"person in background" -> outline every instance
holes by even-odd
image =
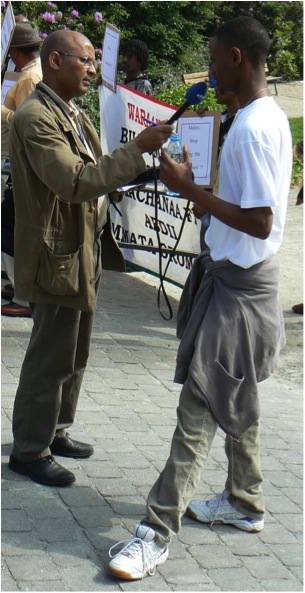
[[[147,45],[142,41],[138,39],[133,39],[128,41],[123,48],[122,55],[122,63],[123,71],[126,75],[124,82],[125,85],[138,92],[149,96],[153,96],[152,86],[147,76],[144,72],[148,66],[149,54]]]
[[[18,69],[15,64],[11,58],[10,57],[7,61],[5,70],[3,71],[18,71]],[[15,23],[28,22],[28,18],[21,14],[14,16],[15,20]]]
[[[15,292],[18,297],[29,301],[33,324],[32,332],[21,370],[13,411],[13,429],[14,443],[9,462],[9,469],[36,482],[50,486],[67,486],[75,481],[75,475],[56,462],[53,455],[75,458],[87,458],[93,454],[93,447],[89,444],[73,440],[67,431],[74,421],[79,394],[89,354],[92,327],[102,266],[123,271],[124,261],[113,235],[109,214],[110,192],[115,197],[117,188],[124,185],[147,169],[142,154],[160,149],[172,132],[172,125],[149,126],[132,140],[108,155],[103,155],[99,138],[87,115],[75,106],[72,99],[84,95],[88,90],[96,73],[95,51],[89,39],[77,31],[59,30],[48,35],[43,44],[41,54],[43,78],[29,98],[16,111],[10,130],[10,156],[15,208]]]
[[[303,141],[302,139],[299,143],[294,146],[294,155],[297,160],[301,163],[303,164]],[[296,203],[297,206],[303,204],[303,182],[302,180],[302,184],[298,193]],[[292,311],[297,314],[303,315],[303,303],[298,303],[300,304],[297,304],[292,307]]]
[[[42,73],[39,53],[41,41],[38,30],[21,15],[14,31],[9,50],[11,58],[20,74],[18,80],[7,93],[4,103],[1,107],[1,160],[10,161],[9,147],[8,140],[10,127],[17,109],[32,92],[42,77]],[[30,317],[31,315],[28,302],[14,296],[14,250],[13,246],[14,230],[14,206],[12,194],[10,190],[2,204],[1,215],[2,220],[1,225],[2,233],[1,250],[2,268],[6,273],[10,283],[1,290],[1,297],[11,302],[1,306],[1,315],[19,317]]]
[[[231,92],[236,94],[240,107],[224,143],[220,163],[219,196],[196,185],[192,177],[192,165],[188,150],[184,146],[184,163],[175,163],[163,150],[161,155],[160,179],[167,187],[199,205],[211,214],[211,222],[206,234],[208,249],[203,251],[195,261],[182,293],[177,318],[177,335],[180,340],[174,381],[183,385],[177,410],[177,424],[172,440],[169,457],[162,472],[148,494],[145,517],[134,527],[133,538],[111,547],[108,570],[113,576],[128,580],[137,580],[151,574],[168,559],[168,546],[181,527],[181,519],[186,510],[194,520],[204,524],[227,524],[249,533],[260,532],[264,527],[265,504],[262,486],[263,479],[260,461],[260,408],[257,383],[266,379],[276,367],[279,353],[285,342],[284,326],[278,291],[280,273],[277,253],[282,241],[287,209],[292,167],[291,134],[288,120],[269,93],[264,66],[272,42],[265,28],[253,17],[240,17],[229,21],[216,30],[210,40],[211,71],[216,80],[221,95]],[[224,490],[209,500],[192,500],[218,427],[226,433],[225,448],[228,461],[228,471]]]

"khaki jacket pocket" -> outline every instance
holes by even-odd
[[[75,253],[67,254],[56,254],[45,242],[44,244],[36,280],[36,287],[49,294],[61,296],[72,296],[78,294],[79,290],[79,259],[82,246]]]

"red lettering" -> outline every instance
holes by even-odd
[[[151,114],[143,109],[139,109],[136,105],[131,103],[127,103],[128,107],[128,114],[129,120],[134,121],[139,124],[145,127],[149,127],[150,124],[143,120],[147,119],[153,122],[158,123],[161,121],[153,115],[149,115]]]
[[[133,121],[134,121],[135,104],[134,106],[134,104],[128,103],[128,107],[129,119]]]
[[[139,109],[140,108],[136,107],[135,120],[135,122],[141,124]]]

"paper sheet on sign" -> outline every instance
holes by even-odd
[[[120,31],[115,27],[107,22],[106,26],[103,45],[103,49],[101,69],[101,77],[104,84],[114,92],[116,91],[117,64],[120,40]]]
[[[10,44],[16,24],[15,25],[15,20],[11,2],[9,1],[7,4],[5,14],[1,24],[1,67],[2,69],[9,49]]]
[[[202,187],[213,188],[216,170],[220,120],[220,112],[208,112],[204,117],[198,117],[194,111],[194,114],[183,116],[178,120],[178,133],[181,137],[181,145],[187,145],[192,161],[192,167],[196,184]]]

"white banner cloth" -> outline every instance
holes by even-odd
[[[122,85],[118,85],[116,94],[102,85],[99,87],[101,132],[101,144],[104,153],[109,153],[138,135],[148,124],[144,122],[144,118],[154,121],[167,120],[175,110],[171,107],[136,92]],[[156,200],[154,188],[150,186],[143,191],[129,190],[117,206],[122,216],[111,205],[111,215],[114,234],[118,242],[131,243],[131,248],[122,250],[126,261],[135,264],[149,272],[159,275],[159,258],[158,254],[132,248],[132,245],[159,247],[155,228],[156,224]],[[175,245],[185,213],[186,200],[159,193],[157,199],[158,210],[157,215],[159,232],[162,248],[172,249]],[[187,218],[183,232],[177,250],[197,255],[200,251],[200,232],[201,224],[191,212]],[[180,285],[184,284],[191,268],[193,257],[189,255],[176,255],[171,262],[165,277]],[[162,254],[162,269],[163,273],[168,262],[169,254]],[[152,156],[145,153],[144,157],[147,165],[152,166]]]

